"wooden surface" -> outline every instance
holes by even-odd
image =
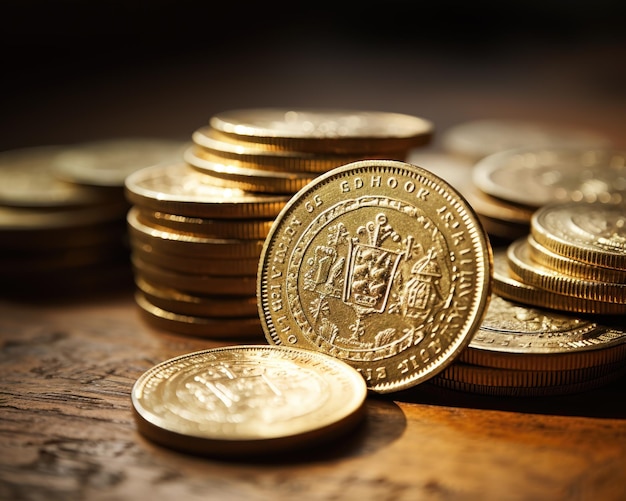
[[[585,394],[539,399],[492,398],[440,390],[425,384],[397,394],[368,398],[365,422],[355,431],[322,450],[306,450],[286,458],[236,462],[189,456],[152,444],[137,433],[131,410],[130,389],[139,375],[156,363],[180,354],[225,344],[157,331],[147,325],[140,316],[130,289],[75,301],[43,304],[3,301],[0,305],[0,499],[186,500],[345,499],[408,500],[421,499],[626,500],[626,379]]]
[[[354,500],[626,500],[626,378],[588,393],[541,399],[492,398],[441,390],[424,384],[402,393],[368,398],[366,420],[354,433],[322,450],[309,450],[282,460],[228,462],[182,454],[152,444],[137,433],[131,410],[130,390],[137,377],[158,362],[189,352],[226,343],[156,331],[143,321],[134,302],[132,284],[117,291],[68,300],[56,298],[34,302],[0,299],[0,500],[78,500]],[[249,20],[244,29],[260,28],[228,53],[223,47],[241,35],[232,18],[215,34],[213,15],[196,16],[188,1],[189,12],[178,11],[174,18],[139,32],[147,37],[129,49],[130,22],[111,55],[107,29],[94,32],[101,44],[91,47],[88,28],[72,39],[61,15],[53,15],[55,23],[35,22],[30,38],[20,38],[14,24],[5,39],[15,51],[6,51],[9,92],[3,94],[0,149],[112,137],[146,135],[187,139],[218,110],[260,106],[322,106],[406,112],[433,120],[438,133],[457,122],[478,118],[522,118],[583,127],[607,134],[620,147],[625,147],[626,90],[624,68],[626,45],[616,31],[597,29],[598,39],[541,45],[538,40],[554,33],[546,20],[540,35],[517,41],[527,26],[503,24],[497,35],[511,34],[503,43],[489,38],[493,19],[473,10],[451,25],[449,11],[430,28],[443,47],[433,50],[431,37],[418,35],[434,20],[427,17],[369,13],[368,23],[382,22],[383,31],[357,23],[345,30],[323,22],[303,30]],[[578,17],[567,27],[588,35],[587,26]],[[401,20],[403,44],[390,26]],[[138,56],[153,44],[157,49],[146,59]],[[480,34],[480,44],[468,44],[471,34]],[[165,32],[171,21],[180,23],[174,33]],[[341,34],[328,41],[330,27]],[[592,20],[598,23],[603,10],[598,8]],[[337,22],[348,22],[353,16],[345,14]],[[196,31],[185,33],[191,20]]]

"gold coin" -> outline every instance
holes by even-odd
[[[182,254],[178,254],[163,252],[157,248],[136,238],[131,233],[130,240],[132,253],[138,256],[144,261],[165,269],[186,273],[195,273],[219,276],[255,276],[258,266],[258,258],[216,258],[209,256],[189,256]]]
[[[135,283],[137,287],[151,304],[166,311],[184,315],[210,317],[251,317],[258,316],[256,296],[223,297],[222,295],[205,295],[191,294],[175,289],[152,283],[140,275],[135,275]]]
[[[596,301],[626,305],[626,284],[618,283],[594,281],[565,275],[561,272],[545,267],[531,260],[527,238],[523,237],[511,243],[507,251],[507,258],[511,271],[524,282],[559,294]]]
[[[461,354],[458,360],[469,364],[506,369],[522,370],[557,371],[577,369],[614,363],[626,360],[626,332],[585,319],[545,309],[535,308],[507,300],[493,293],[487,313],[480,328],[466,349]]]
[[[529,230],[530,219],[535,209],[508,202],[486,194],[476,187],[472,178],[473,163],[460,157],[444,152],[433,152],[416,150],[409,155],[409,162],[432,172],[448,182],[461,193],[477,213],[486,230],[489,234],[511,239],[527,234]]]
[[[445,181],[425,169],[399,161],[372,160],[352,163],[323,174],[294,196],[276,219],[263,247],[258,276],[259,310],[267,340],[272,344],[303,347],[331,354],[357,368],[373,391],[383,393],[403,389],[428,379],[448,365],[468,343],[480,324],[490,297],[491,273],[491,248],[474,212],[462,196]]]
[[[125,177],[142,168],[154,165],[181,161],[184,149],[188,146],[188,142],[154,138],[128,137],[88,142],[69,146],[53,158],[53,170],[55,175],[69,182],[92,186],[124,188]]]
[[[541,208],[533,215],[531,233],[537,243],[557,254],[595,266],[626,271],[626,203],[618,204],[572,202],[547,205]]]
[[[276,172],[237,166],[226,160],[227,163],[220,163],[200,158],[188,149],[185,153],[185,160],[193,167],[211,177],[213,183],[224,188],[239,189],[252,192],[282,194],[293,194],[315,178],[315,174],[296,172]]]
[[[387,152],[369,152],[365,154],[332,154],[327,152],[310,153],[298,151],[265,149],[254,144],[220,140],[214,137],[211,128],[207,127],[195,131],[192,137],[196,146],[193,150],[197,159],[203,159],[213,163],[233,165],[237,167],[274,172],[319,174],[341,165],[366,158],[380,158],[404,160],[407,154],[406,150]]]
[[[436,377],[429,381],[434,385],[452,390],[494,397],[523,397],[530,398],[560,396],[585,392],[597,389],[607,385],[621,378],[626,374],[626,370],[622,369],[618,369],[613,372],[600,377],[580,382],[559,385],[537,386],[524,387],[520,386],[505,386],[483,385],[475,384]]]
[[[312,109],[262,108],[223,111],[212,116],[209,123],[212,129],[232,139],[261,144],[279,149],[313,153],[364,154],[386,151],[407,151],[412,148],[428,144],[432,137],[434,127],[433,123],[420,117],[405,114],[362,110],[334,109]]]
[[[289,200],[289,195],[264,195],[251,193],[236,189],[227,189],[212,184],[211,177],[198,171],[184,162],[174,164],[146,167],[129,175],[125,182],[126,196],[131,203],[149,210],[194,217],[238,219],[236,218],[274,218]]]
[[[263,340],[263,332],[258,315],[247,317],[217,317],[179,314],[159,307],[151,303],[141,290],[135,289],[135,301],[144,320],[150,325],[159,330],[190,336],[209,339],[236,340],[252,339]]]
[[[473,179],[476,186],[487,194],[515,203],[537,208],[554,202],[583,201],[620,202],[626,200],[626,151],[576,148],[547,148],[543,149],[526,147],[494,153],[478,161],[474,166]]]
[[[187,452],[233,458],[248,458],[252,455],[268,456],[293,450],[308,448],[340,437],[355,429],[365,415],[366,386],[361,376],[347,364],[325,354],[290,347],[241,345],[194,352],[164,361],[143,373],[133,385],[131,398],[138,430],[148,438],[162,445]]]
[[[546,290],[524,282],[512,274],[508,261],[506,248],[494,249],[493,291],[502,297],[528,305],[544,308],[576,313],[602,314],[611,315],[626,313],[626,305],[617,303],[611,303],[566,295]]]
[[[97,205],[111,197],[100,190],[64,181],[55,176],[52,166],[55,158],[65,150],[62,146],[42,146],[12,150],[0,153],[0,204],[14,207],[47,208],[53,209]]]
[[[191,233],[221,239],[265,239],[274,219],[243,219],[234,221],[229,219],[212,219],[177,215],[156,211],[143,210],[138,206],[142,220],[146,221],[150,226],[159,226],[174,232]]]
[[[254,295],[256,291],[256,276],[247,277],[241,276],[230,277],[226,276],[217,276],[195,273],[186,274],[162,268],[143,261],[137,255],[133,255],[131,260],[135,274],[143,277],[154,283],[186,292],[191,293],[209,294],[229,296],[237,296]]]
[[[127,220],[131,240],[149,244],[158,251],[177,255],[194,257],[235,259],[242,258],[256,258],[260,255],[263,244],[263,240],[222,239],[212,238],[200,235],[170,231],[151,226],[146,222],[142,221],[137,207],[133,207],[128,211]]]
[[[623,360],[611,364],[602,364],[578,369],[562,370],[519,370],[487,367],[457,362],[451,364],[438,374],[438,378],[451,380],[479,386],[520,387],[534,387],[559,386],[580,383],[609,375],[621,370],[625,371]]]
[[[557,254],[549,249],[538,243],[532,235],[527,236],[529,251],[529,255],[532,261],[544,267],[561,272],[565,275],[587,279],[594,281],[626,283],[626,269],[621,270],[612,268],[608,268],[573,259],[563,255]]]
[[[442,132],[441,142],[443,149],[448,152],[461,156],[471,161],[475,161],[497,152],[523,147],[540,148],[547,148],[557,146],[593,148],[607,148],[612,145],[608,138],[594,131],[537,121],[510,119],[499,119],[494,118],[472,120],[455,125]]]

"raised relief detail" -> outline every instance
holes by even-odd
[[[350,207],[340,208],[351,216],[340,221],[337,214],[324,215],[331,222],[326,227],[310,228],[303,241],[312,243],[305,252],[301,272],[301,291],[298,302],[292,302],[296,317],[300,301],[311,332],[320,342],[332,344],[345,358],[374,360],[387,357],[421,343],[430,333],[445,332],[447,321],[438,312],[448,304],[454,291],[452,265],[448,260],[450,253],[442,235],[430,219],[421,214],[418,209],[410,205],[393,206],[394,202],[386,199],[368,199]],[[354,212],[362,204],[368,217],[356,218]],[[378,207],[379,211],[373,212],[368,206]]]

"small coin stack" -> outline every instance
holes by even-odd
[[[530,233],[494,251],[493,295],[486,321],[459,360],[433,379],[432,383],[449,388],[490,395],[525,396],[548,396],[590,390],[612,382],[626,373],[626,333],[621,315],[626,314],[626,206],[618,190],[597,195],[606,202],[569,201],[549,203],[536,210],[531,217]]]
[[[528,397],[554,396],[592,390],[612,382],[626,374],[626,331],[622,325],[613,325],[544,308],[536,308],[493,294],[487,314],[479,330],[457,360],[428,382],[440,387],[490,396]]]
[[[104,289],[132,283],[128,257],[125,218],[128,206],[123,193],[123,176],[128,172],[165,159],[174,150],[171,142],[148,139],[126,139],[59,146],[43,146],[6,151],[0,154],[0,242],[2,294],[13,297],[28,298],[48,298],[95,292]],[[182,155],[181,143],[176,143],[178,156]]]
[[[484,119],[465,122],[451,127],[442,133],[440,157],[444,157],[445,161],[457,165],[458,174],[451,180],[461,191],[477,212],[485,229],[496,242],[507,242],[528,234],[531,215],[537,208],[551,201],[562,200],[565,192],[572,191],[575,183],[580,186],[581,191],[588,197],[602,188],[610,171],[602,175],[603,170],[614,162],[618,163],[625,152],[612,150],[610,140],[601,134],[593,131],[534,121],[495,119]],[[419,151],[413,162],[421,161]],[[589,179],[596,179],[595,184]]]
[[[255,194],[214,185],[209,177],[182,161],[166,165],[147,167],[126,177],[126,196],[132,205],[127,217],[136,290],[136,300],[146,320],[157,328],[183,334],[221,338],[252,338],[262,336],[256,305],[255,275],[264,238],[273,220],[287,201],[288,196]]]
[[[357,160],[382,158],[404,160],[411,149],[428,144],[433,134],[433,123],[418,117],[397,113],[328,109],[312,110],[250,109],[224,112],[214,115],[207,126],[198,129],[192,134],[193,146],[186,151],[185,160],[192,166],[210,176],[216,185],[229,188],[237,188],[252,192],[294,194],[319,175],[331,169]]]
[[[527,304],[566,311],[596,315],[601,314],[613,315],[626,313],[626,203],[613,204],[598,202],[566,202],[549,204],[534,212],[531,223],[531,232],[525,237],[515,240],[502,253],[501,260],[505,262],[502,272],[494,276],[494,289],[500,295]]]
[[[226,111],[212,116],[208,125],[193,132],[192,143],[185,151],[183,161],[136,172],[125,180],[127,197],[133,206],[127,217],[130,234],[137,303],[147,320],[162,329],[184,334],[224,338],[263,338],[256,302],[256,285],[258,261],[264,241],[275,218],[293,194],[326,170],[358,158],[405,157],[410,149],[429,143],[432,133],[432,123],[417,117],[394,113],[335,110],[297,110],[270,108]]]

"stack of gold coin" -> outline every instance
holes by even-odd
[[[192,143],[185,151],[182,161],[138,172],[126,178],[127,199],[133,204],[127,218],[131,239],[132,261],[137,289],[137,302],[148,319],[163,329],[202,336],[236,337],[262,335],[256,303],[256,273],[262,246],[276,216],[292,195],[325,171],[358,158],[398,158],[406,156],[410,149],[429,143],[433,131],[432,122],[405,114],[331,109],[303,110],[267,108],[224,111],[211,117],[208,125],[192,132]]]
[[[478,331],[456,361],[429,381],[433,384],[455,390],[495,396],[532,397],[561,395],[592,390],[612,382],[626,374],[626,332],[623,326],[605,324],[549,309],[532,307],[492,294],[486,317]]]
[[[593,177],[625,152],[612,151],[610,139],[595,131],[533,120],[495,119],[473,120],[455,125],[442,132],[440,144],[441,154],[451,157],[458,163],[471,163],[472,179],[466,182],[463,192],[479,215],[490,236],[505,241],[510,241],[522,236],[528,232],[532,212],[546,203],[561,200],[564,192],[575,191],[575,181],[589,192],[600,188],[600,181],[593,187],[588,179],[589,169],[593,170]]]
[[[286,195],[256,194],[237,189],[216,186],[209,177],[181,161],[177,163],[147,167],[131,174],[125,180],[126,196],[132,206],[127,215],[132,262],[136,286],[136,300],[147,321],[160,329],[197,336],[235,338],[263,336],[256,306],[256,270],[264,239],[275,217],[289,199]]]
[[[626,314],[626,203],[583,202],[549,203],[535,212],[532,217],[530,233],[525,237],[515,240],[502,253],[505,264],[501,279],[496,273],[494,288],[501,295],[526,304],[567,311],[594,314]]]
[[[237,188],[252,192],[294,194],[319,175],[333,168],[361,159],[389,159],[404,160],[412,149],[429,143],[433,133],[433,123],[420,117],[397,113],[332,109],[290,109],[268,108],[234,110],[222,112],[211,117],[209,124],[198,129],[192,135],[193,145],[185,152],[185,159],[190,165],[212,177],[215,184],[226,188]]]
[[[4,294],[27,296],[57,297],[65,294],[97,291],[105,287],[131,283],[125,218],[129,207],[124,195],[123,180],[127,173],[148,165],[169,159],[176,155],[181,159],[184,146],[182,142],[132,138],[55,146],[51,145],[6,151],[0,154],[0,253],[3,259],[0,268]]]

